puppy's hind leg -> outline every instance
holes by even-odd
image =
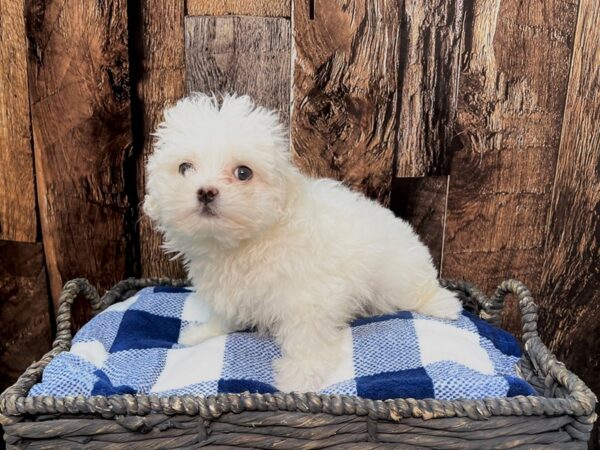
[[[397,251],[392,254],[387,265],[380,271],[377,285],[375,289],[378,294],[375,303],[375,310],[380,313],[387,313],[397,310],[408,310],[443,319],[457,319],[462,311],[462,304],[454,293],[441,287],[437,278],[437,273],[426,248],[424,246],[408,256]]]
[[[282,349],[282,357],[274,362],[275,378],[277,388],[281,391],[286,392],[298,391],[303,392],[315,392],[325,387],[328,377],[343,358],[343,326],[337,327],[322,316],[316,315],[312,317],[306,317],[299,321],[294,320],[287,323],[282,323],[277,332],[276,337]]]

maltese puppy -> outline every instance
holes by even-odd
[[[274,364],[276,386],[282,391],[317,391],[340,362],[343,334],[351,320],[360,316],[407,310],[446,319],[456,319],[462,308],[456,296],[439,285],[429,252],[409,225],[375,202],[333,180],[310,178],[301,174],[291,161],[286,128],[280,123],[276,113],[256,106],[248,96],[225,95],[222,101],[213,96],[194,94],[167,110],[156,132],[155,150],[147,164],[147,192],[143,209],[165,236],[165,249],[182,257],[199,299],[210,306],[211,315],[205,324],[185,327],[180,336],[180,344],[193,345],[215,336],[252,327],[273,336],[281,347],[282,355]]]

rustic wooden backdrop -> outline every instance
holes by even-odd
[[[267,106],[279,109],[289,125],[296,163],[308,174],[340,178],[391,208],[414,225],[432,251],[443,277],[469,279],[490,293],[503,278],[518,277],[530,286],[541,307],[541,333],[552,349],[598,393],[600,387],[600,7],[596,0],[141,0],[0,0],[0,390],[10,384],[27,365],[48,350],[53,330],[52,319],[62,284],[70,278],[84,276],[103,289],[128,276],[182,276],[181,267],[162,256],[160,240],[138,208],[144,192],[144,162],[152,150],[149,134],[160,120],[162,108],[190,91],[235,91],[251,94]],[[518,335],[519,317],[511,303],[503,324]]]

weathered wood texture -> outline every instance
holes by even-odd
[[[342,179],[355,188],[384,203],[388,204],[394,167],[394,153],[398,143],[399,112],[398,85],[401,8],[400,3],[381,0],[366,2],[359,0],[315,0],[315,20],[310,19],[309,2],[299,1],[294,2],[293,19],[294,74],[293,83],[291,129],[292,147],[296,162],[305,173]]]
[[[0,241],[0,391],[11,385],[26,368],[51,348],[51,306],[48,295],[43,251],[41,243],[23,243]]]
[[[0,0],[0,168],[0,239],[27,242],[35,242],[37,224],[35,206],[35,190],[31,138],[27,72],[27,40],[25,32],[24,7],[23,0]]]
[[[29,66],[33,135],[40,217],[46,262],[53,299],[57,302],[62,285],[67,279],[84,276],[101,288],[107,288],[126,275],[126,243],[124,221],[128,206],[123,170],[125,157],[131,146],[128,75],[126,0],[108,0],[103,2],[59,1],[28,1],[27,8],[27,30],[30,41]]]
[[[214,16],[237,15],[263,16],[278,17],[290,17],[291,9],[291,0],[193,0],[187,0],[187,14],[191,16]]]
[[[139,18],[135,18],[141,40],[139,54],[135,56],[139,59],[141,79],[137,81],[136,92],[141,104],[141,141],[135,144],[139,147],[135,153],[141,153],[138,166],[138,195],[140,200],[144,199],[145,176],[144,166],[152,151],[152,141],[151,134],[162,119],[163,109],[172,104],[185,95],[184,25],[184,2],[169,0],[140,0]],[[161,248],[162,237],[158,232],[154,231],[149,219],[140,210],[139,239],[142,276],[165,276],[175,278],[185,277],[185,272],[179,262],[170,260]]]
[[[440,268],[442,259],[448,177],[443,175],[435,177],[397,178],[393,181],[391,197],[390,208],[395,214],[409,222],[430,250],[434,262],[437,268]]]
[[[527,2],[516,0],[476,0],[467,16],[464,47],[465,68],[461,76],[457,125],[463,147],[453,155],[448,195],[446,231],[442,272],[443,277],[468,279],[487,291],[493,290],[503,278],[516,277],[529,284],[536,295],[539,291],[546,222],[555,170],[577,10],[577,4],[558,0]],[[512,331],[517,331],[519,322],[506,323]]]
[[[258,104],[279,111],[283,121],[289,122],[290,73],[290,20],[281,18],[235,17],[216,18],[210,17],[187,17],[186,22],[186,75],[188,92],[236,92],[250,95]]]
[[[401,31],[400,71],[399,88],[401,96],[400,100],[399,141],[397,152],[397,162],[396,175],[400,177],[412,177],[443,174],[447,172],[446,156],[453,140],[460,68],[461,35],[464,18],[463,0],[436,0],[432,1],[412,0],[405,0]]]
[[[582,377],[596,393],[600,393],[600,8],[595,0],[581,0],[566,104],[558,159],[544,260],[541,293],[541,332],[551,347],[569,367],[575,367],[578,375]]]

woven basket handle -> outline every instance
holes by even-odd
[[[532,338],[538,336],[537,326],[538,316],[538,307],[535,303],[529,289],[520,281],[514,279],[510,279],[501,283],[497,289],[494,296],[491,300],[492,304],[491,307],[499,313],[503,308],[506,295],[513,294],[516,296],[521,315],[522,327],[523,331],[522,340],[524,344]]]
[[[570,398],[576,401],[583,410],[574,415],[582,415],[576,419],[578,423],[574,424],[586,433],[590,432],[597,416],[594,412],[597,402],[596,396],[580,378],[565,367],[547,347],[540,338],[537,331],[538,307],[534,302],[530,290],[521,282],[510,278],[499,285],[492,302],[501,308],[508,293],[513,294],[517,297],[523,326],[523,332],[522,341],[527,355],[537,374],[544,377],[544,395],[549,397]],[[522,359],[523,364],[528,365],[527,359]]]
[[[189,286],[189,282],[185,280],[171,280],[167,278],[153,278],[141,279],[129,278],[118,283],[109,290],[101,297],[95,287],[93,287],[87,279],[79,278],[68,281],[64,286],[59,301],[59,308],[56,316],[57,330],[56,337],[53,343],[53,349],[58,348],[62,350],[66,350],[70,349],[72,337],[72,306],[76,298],[83,297],[89,302],[92,308],[92,316],[94,316],[116,302],[121,301],[129,297],[142,288],[150,286],[163,285],[178,287]]]
[[[72,336],[71,328],[72,306],[76,298],[81,296],[90,302],[94,314],[101,310],[102,304],[98,291],[90,284],[88,280],[81,278],[68,281],[64,286],[59,299],[59,306],[56,318],[57,329],[52,348],[55,349],[68,350],[71,344]]]
[[[517,298],[520,311],[523,328],[523,333],[522,340],[524,344],[533,337],[538,336],[537,330],[538,308],[534,302],[530,291],[521,281],[510,279],[501,283],[497,289],[493,297],[489,298],[470,283],[463,281],[445,280],[441,280],[441,284],[449,289],[463,293],[470,299],[477,304],[479,316],[489,322],[495,325],[500,325],[501,319],[501,314],[505,301],[505,297],[509,294],[514,294]]]

